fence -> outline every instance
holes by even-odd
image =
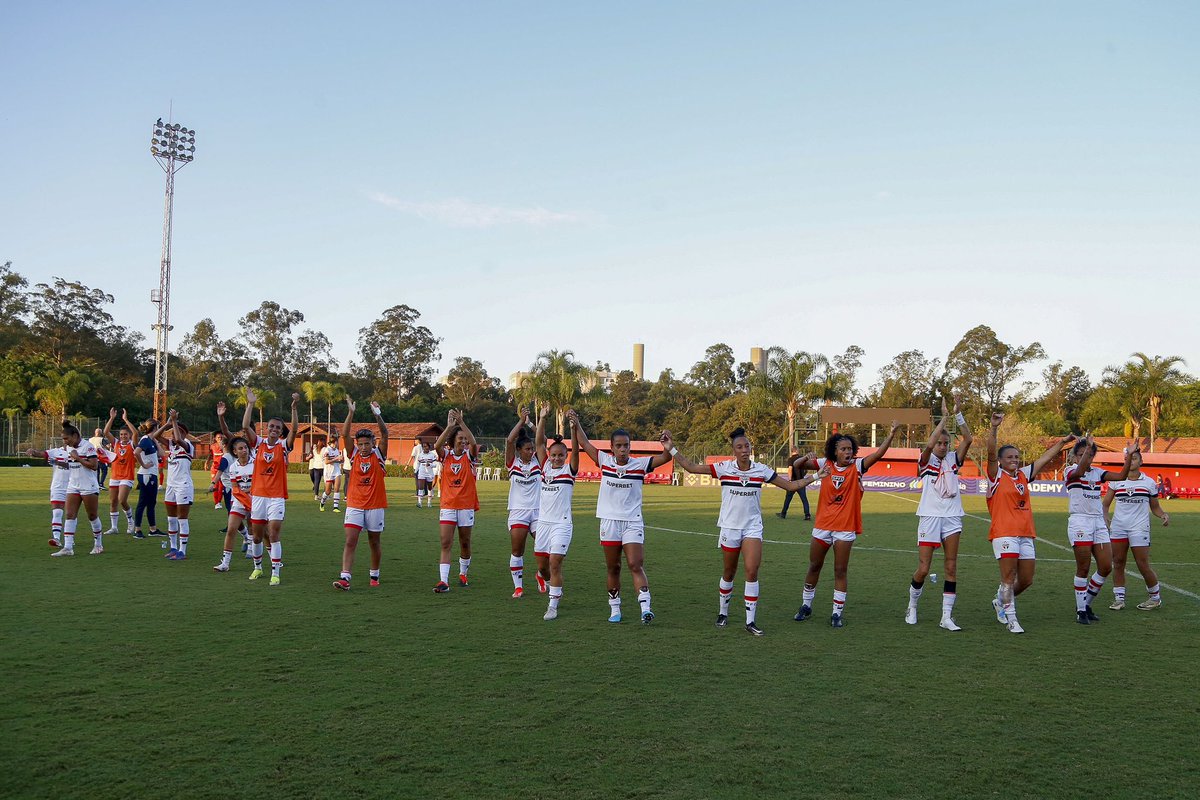
[[[28,449],[42,450],[61,445],[61,423],[57,417],[39,413],[19,414],[5,415],[0,431],[0,455],[9,456],[21,455]],[[69,421],[79,429],[85,439],[92,437],[97,428],[102,429],[107,423],[107,418],[76,416],[68,416]],[[114,434],[119,423],[119,419],[114,425]]]

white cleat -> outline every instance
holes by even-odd
[[[550,621],[556,619],[558,615],[558,610],[555,608],[548,608],[548,609],[542,618],[546,621]]]
[[[1109,609],[1115,611],[1119,611],[1125,609],[1125,603],[1124,599],[1115,599],[1113,603],[1110,605]]]
[[[940,627],[949,631],[960,631],[961,627],[956,624],[952,617],[948,616],[944,616],[939,624]]]
[[[1143,602],[1138,604],[1137,608],[1141,610],[1153,610],[1159,608],[1162,604],[1161,599],[1150,598]]]
[[[223,504],[218,503],[214,505],[214,510],[220,510],[223,508]]]
[[[998,623],[1003,624],[1007,624],[1006,613],[1002,604],[999,599],[992,599],[992,606],[995,612]]]
[[[50,553],[51,557],[74,556],[75,554],[73,549],[64,548],[56,552]]]
[[[1025,632],[1016,619],[1012,619],[1006,623],[1008,631],[1015,634],[1021,634]]]
[[[917,625],[917,610],[915,607],[909,606],[906,611],[905,618],[905,622],[910,625]]]
[[[105,531],[101,534],[107,536],[110,535],[119,535],[119,530],[115,527],[113,527]]]
[[[96,555],[104,553],[104,547],[97,545],[90,551],[89,555]]]
[[[214,572],[228,572],[230,569],[230,565],[222,563],[213,567]]]

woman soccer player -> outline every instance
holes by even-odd
[[[378,441],[368,428],[361,428],[351,438],[351,427],[356,406],[351,397],[347,395],[348,414],[342,429],[343,451],[350,454],[346,462],[346,471],[349,477],[344,525],[346,536],[339,579],[333,582],[334,587],[344,591],[350,590],[354,558],[361,531],[366,529],[371,553],[370,559],[369,586],[374,587],[380,586],[381,536],[384,526],[387,503],[385,476],[386,453],[388,448],[388,432],[378,403],[371,401],[370,406],[379,430]]]
[[[987,503],[991,519],[989,536],[1000,571],[1000,584],[992,604],[1000,623],[1006,625],[1010,632],[1019,634],[1024,632],[1017,619],[1015,598],[1032,585],[1035,569],[1035,530],[1029,486],[1030,481],[1077,437],[1070,435],[1057,442],[1032,463],[1022,467],[1020,449],[1010,444],[997,449],[998,430],[1003,420],[1004,414],[993,413],[988,435],[986,468],[988,481]]]
[[[320,499],[320,511],[325,512],[325,504],[331,494],[334,502],[333,509],[336,513],[339,509],[340,495],[338,484],[342,477],[344,460],[343,451],[338,448],[336,440],[331,439],[322,452],[324,464],[324,474],[325,490]]]
[[[1106,471],[1092,466],[1096,448],[1090,434],[1072,447],[1070,462],[1064,470],[1064,480],[1069,501],[1068,534],[1076,564],[1074,587],[1076,606],[1076,621],[1083,625],[1099,619],[1092,609],[1092,602],[1098,594],[1112,569],[1112,549],[1103,509],[1102,490],[1103,483],[1123,481],[1128,477],[1136,443],[1126,449],[1125,461],[1120,472]],[[1088,574],[1094,556],[1096,563],[1096,570],[1089,580]]]
[[[50,490],[51,522],[51,536],[48,541],[49,547],[61,549],[63,545],[63,519],[70,477],[69,448],[65,447],[53,447],[42,451],[31,449],[25,451],[27,456],[45,460],[52,469]]]
[[[863,493],[861,478],[888,450],[900,425],[894,420],[887,436],[880,446],[869,455],[862,458],[857,457],[858,445],[854,438],[845,434],[834,434],[826,441],[823,458],[805,457],[802,467],[820,470],[828,466],[828,480],[821,481],[809,555],[810,561],[803,588],[802,603],[794,619],[802,622],[811,615],[817,585],[828,551],[832,548],[834,552],[834,588],[831,627],[842,628],[848,585],[847,571],[853,544],[862,531],[861,505]]]
[[[98,505],[99,486],[97,477],[98,461],[96,449],[88,440],[83,439],[78,429],[69,422],[62,422],[62,438],[69,475],[66,492],[63,527],[63,547],[51,555],[57,557],[74,555],[74,543],[79,508],[83,507],[89,520],[94,539],[93,555],[102,554],[104,550],[102,543],[102,525],[99,518]],[[41,455],[30,450],[30,455]]]
[[[479,508],[476,480],[476,458],[478,446],[473,435],[465,423],[461,411],[451,410],[448,414],[447,426],[433,446],[441,458],[445,477],[445,487],[441,499],[439,518],[440,544],[439,581],[434,588],[435,593],[449,592],[450,556],[455,532],[457,528],[460,547],[459,568],[459,584],[463,587],[469,586],[467,574],[471,559],[471,535],[474,524],[475,513]],[[444,452],[443,447],[451,439],[454,444],[450,450]]]
[[[235,436],[227,439],[227,455],[233,458],[225,460],[228,465],[223,475],[229,478],[232,496],[225,533],[221,562],[212,568],[217,572],[226,572],[230,570],[235,537],[239,531],[245,530],[245,524],[250,516],[252,504],[250,493],[252,489],[254,465],[248,440],[243,436]],[[223,424],[224,404],[220,403],[217,408],[217,413]]]
[[[247,403],[242,422],[243,433],[253,453],[254,467],[251,491],[251,520],[253,568],[248,580],[258,580],[262,575],[262,562],[264,543],[269,542],[272,571],[269,586],[277,586],[281,584],[282,548],[280,540],[288,496],[287,473],[288,456],[293,446],[298,426],[299,393],[292,393],[290,428],[280,417],[273,417],[267,421],[265,437],[258,437],[253,424],[253,415],[257,398],[253,390],[247,387],[246,392]],[[224,403],[217,405],[223,434],[230,438],[224,419]]]
[[[214,510],[218,510],[224,507],[228,511],[229,500],[227,487],[218,479],[221,469],[222,460],[228,448],[228,442],[222,434],[215,434],[206,462],[206,467],[209,471],[211,476],[210,493],[214,501]]]
[[[622,619],[620,594],[621,584],[621,557],[624,556],[635,586],[643,624],[650,624],[655,617],[651,609],[651,596],[643,566],[645,533],[642,512],[642,500],[644,481],[653,470],[671,461],[671,453],[664,451],[651,456],[630,457],[631,436],[625,429],[617,429],[610,435],[611,454],[599,451],[584,433],[577,415],[573,410],[568,416],[572,423],[576,450],[582,449],[601,469],[601,479],[596,514],[600,521],[600,542],[606,559],[609,618],[609,623],[620,623]]]
[[[431,508],[434,497],[434,487],[439,467],[439,456],[428,441],[422,440],[418,444],[418,451],[413,455],[414,473],[416,482],[417,502],[417,507],[421,507],[422,498],[427,499],[426,506]]]
[[[155,443],[155,437],[159,428],[157,420],[149,419],[138,428],[139,439],[134,451],[137,464],[136,474],[138,493],[138,501],[135,509],[134,538],[142,539],[147,537],[140,531],[144,513],[149,526],[149,536],[163,536],[156,525],[155,514],[159,484],[158,475],[158,447]]]
[[[527,539],[536,534],[540,501],[540,488],[542,480],[542,462],[537,458],[535,443],[528,435],[529,416],[526,410],[521,408],[519,420],[506,438],[505,451],[505,463],[509,473],[508,522],[511,542],[510,571],[514,587],[512,598],[520,598],[523,594],[523,573],[524,555]],[[540,592],[546,591],[543,577],[539,571],[537,575]]]
[[[1170,518],[1160,505],[1156,481],[1141,472],[1142,461],[1141,452],[1134,452],[1130,461],[1130,471],[1126,480],[1110,483],[1103,500],[1105,513],[1110,522],[1113,563],[1113,584],[1114,602],[1109,608],[1117,612],[1125,607],[1125,574],[1128,552],[1132,550],[1136,564],[1146,584],[1149,598],[1136,607],[1142,610],[1152,610],[1161,606],[1161,588],[1157,576],[1150,563],[1150,514],[1160,518],[1164,527],[1168,525]]]
[[[537,531],[535,537],[535,556],[538,560],[539,574],[548,584],[549,605],[542,619],[549,621],[556,619],[563,591],[562,564],[569,548],[573,532],[572,503],[575,478],[578,473],[579,449],[575,447],[569,454],[562,437],[554,437],[548,448],[545,427],[549,409],[547,405],[542,407],[535,433],[535,450],[538,461],[544,465],[540,490]]]
[[[164,499],[168,520],[168,534],[170,538],[170,547],[165,557],[169,560],[186,560],[188,542],[190,534],[190,511],[194,498],[194,485],[191,474],[191,466],[194,454],[194,446],[188,438],[188,430],[178,419],[177,410],[171,409],[168,414],[167,425],[160,429],[158,441],[168,454],[168,467]]]
[[[734,458],[711,465],[693,463],[675,448],[669,431],[664,431],[660,439],[664,450],[670,454],[681,469],[692,474],[708,474],[720,482],[722,489],[721,509],[717,523],[720,529],[719,543],[724,559],[722,576],[719,583],[719,611],[715,625],[721,629],[727,626],[733,583],[740,556],[744,556],[744,596],[746,612],[746,631],[758,637],[765,633],[756,624],[756,613],[759,596],[758,570],[761,564],[763,529],[761,507],[761,492],[764,484],[769,483],[789,491],[799,491],[821,477],[821,473],[796,481],[785,479],[770,467],[751,460],[753,447],[743,428],[738,427],[729,434]]]
[[[320,497],[325,465],[323,454],[325,446],[325,439],[320,439],[314,444],[308,465],[309,469],[309,475],[312,482],[315,501],[320,502]]]
[[[133,513],[128,500],[136,478],[137,462],[134,441],[137,431],[128,418],[123,408],[121,414],[124,425],[118,432],[118,439],[113,445],[109,485],[110,501],[110,528],[105,534],[118,534],[119,509],[123,510],[126,518],[126,533],[132,533],[134,528]],[[102,438],[106,441],[111,441],[111,429],[117,417],[117,408],[111,408],[108,421],[103,431]]]
[[[950,631],[961,630],[952,617],[956,596],[956,565],[964,512],[959,491],[958,473],[967,456],[973,437],[960,408],[960,400],[956,395],[953,411],[961,435],[956,450],[950,450],[950,437],[945,428],[949,415],[944,397],[942,401],[942,417],[920,454],[917,471],[922,480],[922,494],[916,513],[918,517],[918,566],[911,579],[908,606],[905,617],[906,624],[917,624],[917,605],[936,549],[943,548],[945,577],[940,627]]]

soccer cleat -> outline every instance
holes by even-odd
[[[178,552],[178,550],[174,548],[170,548],[163,557],[169,560],[173,559]]]
[[[716,621],[716,627],[721,628],[727,627],[728,623],[728,616],[725,614],[718,614]]]
[[[794,617],[794,621],[804,621],[812,614],[812,610],[810,606],[806,605],[802,605]]]
[[[214,510],[221,510],[223,507],[221,503],[218,503],[214,505]]]
[[[459,583],[461,587],[468,587],[469,585],[467,575],[460,573],[458,577]]]
[[[187,559],[186,553],[182,551],[176,550],[173,556],[168,556],[169,560],[181,561]]]
[[[917,609],[911,605],[906,609],[905,622],[910,625],[917,625]]]
[[[843,619],[841,614],[835,614],[837,613],[831,615],[830,623],[831,627],[836,628],[840,628],[844,627]]]
[[[343,591],[350,591],[351,585],[348,580],[340,578],[332,582],[333,588],[339,589]]]
[[[325,512],[325,504],[323,503],[321,503],[320,508],[319,507],[320,512]]]
[[[1123,598],[1118,598],[1110,605],[1109,609],[1115,611],[1119,611],[1125,609],[1125,602]]]
[[[258,580],[262,576],[263,572],[261,568],[254,568],[249,577],[250,581]]]
[[[62,546],[61,541],[52,538],[48,540],[48,545],[53,548],[61,548]]]
[[[1141,610],[1153,610],[1159,608],[1162,604],[1161,599],[1155,598],[1150,598],[1145,601],[1137,605],[1137,608]]]
[[[782,512],[778,512],[777,511],[776,516],[781,519],[786,519],[786,514]]]
[[[153,529],[149,532],[149,536],[156,537],[166,537],[167,534],[157,529]]]
[[[944,616],[938,626],[949,631],[959,631],[963,629],[955,623],[952,617],[948,616]]]
[[[557,608],[548,608],[548,609],[542,618],[546,621],[550,621],[556,619],[558,615],[558,611]]]
[[[111,527],[109,530],[104,531],[102,535],[114,535],[119,534],[119,530],[115,527]]]
[[[992,606],[995,612],[998,623],[1003,624],[1007,624],[1007,617],[1003,605],[997,597],[992,600]]]
[[[333,510],[334,512],[338,512],[339,510],[339,506],[335,503],[334,507],[333,505]]]
[[[94,555],[103,554],[104,549],[101,545],[97,545],[90,551],[89,555]]]
[[[432,590],[436,593],[446,593],[450,591],[450,587],[447,583],[439,581]]]
[[[272,575],[269,582],[269,586],[279,586],[281,582],[280,576],[276,575]]]
[[[219,573],[228,572],[231,567],[223,562],[213,567],[214,571]]]
[[[620,609],[616,610],[611,610],[610,616],[607,621],[614,624],[621,622],[623,618]]]
[[[1091,624],[1088,616],[1086,611],[1081,610],[1077,611],[1076,622],[1079,624],[1087,625]]]
[[[371,577],[369,580],[369,587],[377,587],[381,586],[379,577]]]
[[[131,536],[135,539],[144,539],[148,538],[143,532],[139,531],[134,531]]]
[[[548,590],[546,580],[542,577],[540,573],[535,573],[539,593],[545,594]]]
[[[1100,618],[1095,614],[1090,605],[1085,607],[1085,612],[1089,620],[1093,622],[1099,621]]]
[[[647,625],[651,624],[654,619],[654,615],[652,611],[648,610],[642,613],[641,620],[643,625]]]
[[[764,631],[757,626],[754,622],[750,622],[745,625],[745,630],[749,633],[754,636],[764,636]]]
[[[51,557],[74,556],[74,550],[72,549],[64,548],[56,552],[50,553]]]
[[[1022,634],[1025,632],[1016,619],[1006,621],[1006,626],[1009,632],[1016,634]]]
[[[519,599],[523,597],[523,587],[516,587],[512,595],[512,598]]]

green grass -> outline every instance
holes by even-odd
[[[773,517],[782,495],[770,490],[759,619],[765,638],[713,626],[720,558],[714,540],[717,491],[648,486],[646,564],[658,617],[653,625],[609,625],[592,484],[577,488],[576,525],[560,619],[543,623],[544,596],[510,600],[504,484],[484,484],[469,588],[436,597],[436,511],[411,507],[409,481],[392,480],[382,588],[368,590],[364,541],[351,593],[333,591],[343,536],[336,515],[318,512],[296,475],[285,532],[283,586],[247,582],[248,561],[235,557],[234,572],[218,576],[221,516],[202,503],[195,508],[190,561],[166,563],[157,541],[108,536],[104,556],[90,557],[84,532],[75,559],[48,559],[45,470],[0,470],[0,576],[3,580],[0,797],[389,797],[656,798],[1056,796],[1196,797],[1200,724],[1200,600],[1167,590],[1158,612],[1102,610],[1099,626],[1074,625],[1069,554],[1046,543],[1066,541],[1064,502],[1037,499],[1040,544],[1037,582],[1019,603],[1026,636],[1012,636],[995,623],[989,603],[998,577],[981,521],[968,519],[959,563],[958,635],[938,629],[939,586],[927,591],[916,628],[902,622],[915,549],[915,505],[900,497],[868,495],[865,528],[851,563],[846,628],[828,628],[832,565],[822,578],[814,620],[793,623],[807,557],[807,527]],[[1155,528],[1154,557],[1163,582],[1200,595],[1200,506],[1174,501],[1171,528]],[[1128,596],[1140,602],[1145,589],[1133,572]],[[636,601],[626,578],[625,613],[633,618]],[[968,512],[983,514],[982,503],[969,498]]]

